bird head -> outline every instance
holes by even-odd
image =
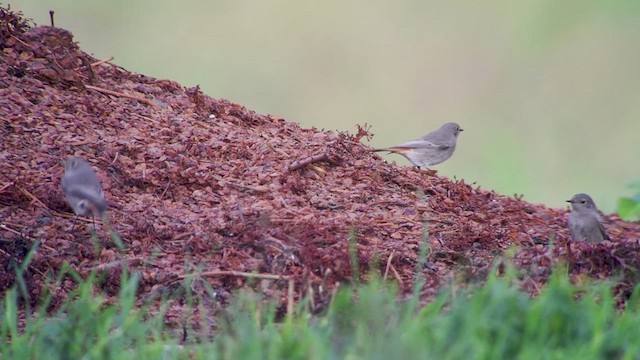
[[[581,210],[586,209],[591,210],[595,210],[596,206],[594,202],[590,196],[584,193],[580,193],[573,196],[568,202],[572,204],[572,210]]]

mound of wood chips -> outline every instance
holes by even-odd
[[[496,268],[494,264],[510,246],[515,248],[513,262],[523,271],[522,286],[534,295],[542,287],[554,265],[566,262],[575,281],[621,274],[617,287],[622,303],[632,289],[635,269],[640,267],[639,225],[620,221],[614,214],[603,219],[613,241],[600,244],[568,244],[567,209],[551,209],[437,176],[435,172],[388,164],[361,142],[372,135],[363,127],[354,135],[305,128],[275,116],[257,114],[237,104],[204,95],[198,88],[185,88],[174,82],[133,74],[107,61],[98,61],[80,50],[67,30],[45,26],[33,27],[19,15],[2,8],[0,31],[0,224],[0,289],[5,289],[15,282],[15,266],[22,263],[30,247],[38,240],[39,247],[25,274],[31,297],[36,300],[45,288],[54,294],[54,307],[77,284],[70,277],[55,287],[47,283],[67,263],[83,276],[95,271],[105,275],[102,284],[108,293],[116,294],[122,266],[141,275],[140,299],[181,289],[190,274],[199,273],[189,283],[193,291],[204,293],[207,283],[216,293],[216,299],[223,303],[231,291],[248,285],[285,303],[310,295],[314,309],[323,309],[337,284],[353,281],[352,257],[358,256],[358,276],[365,280],[373,270],[395,284],[406,294],[410,292],[416,278],[421,243],[428,244],[429,254],[421,272],[426,281],[421,295],[427,300],[444,284],[479,282]],[[110,205],[109,219],[125,246],[119,251],[101,220],[96,222],[97,236],[92,238],[92,219],[75,219],[61,192],[62,160],[73,154],[86,158],[95,167]]]

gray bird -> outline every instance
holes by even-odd
[[[72,156],[64,162],[65,173],[62,179],[61,186],[68,203],[72,208],[76,215],[80,216],[97,215],[102,218],[107,208],[107,205],[101,184],[96,174],[90,164],[80,157]]]
[[[398,145],[386,148],[373,149],[372,152],[385,151],[402,155],[414,164],[417,168],[425,167],[429,167],[443,162],[450,158],[455,150],[458,134],[464,130],[456,123],[446,123],[437,130],[429,133],[418,139],[414,140]]]
[[[566,201],[571,203],[572,209],[568,219],[568,224],[573,241],[599,242],[610,239],[605,230],[601,222],[599,213],[594,202],[590,196],[583,193],[573,195],[572,199]]]

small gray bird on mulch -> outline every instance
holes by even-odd
[[[104,196],[102,186],[95,172],[89,163],[85,160],[76,156],[72,156],[64,162],[65,172],[61,182],[62,189],[67,201],[77,216],[96,216],[103,217],[107,208],[107,202]]]
[[[568,224],[573,241],[600,242],[610,239],[604,227],[601,222],[600,215],[594,202],[590,196],[583,193],[574,195],[569,201],[573,209],[568,218]]]
[[[429,133],[418,139],[394,146],[385,148],[373,149],[372,152],[387,151],[391,153],[396,153],[404,156],[418,168],[425,167],[429,167],[443,162],[450,158],[455,150],[458,136],[463,130],[457,123],[446,123],[437,130]]]

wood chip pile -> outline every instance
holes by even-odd
[[[600,244],[567,244],[566,209],[551,209],[438,176],[435,172],[388,164],[362,143],[371,134],[361,127],[355,135],[301,128],[298,124],[274,116],[257,114],[237,104],[204,95],[198,88],[185,88],[174,82],[133,74],[108,62],[100,62],[80,50],[67,30],[45,26],[32,27],[17,14],[2,8],[0,28],[0,242],[0,289],[5,289],[15,282],[14,264],[21,263],[34,240],[42,242],[26,274],[29,290],[35,300],[47,285],[54,295],[54,302],[63,300],[76,283],[70,278],[55,289],[45,283],[66,263],[84,276],[94,270],[108,274],[102,286],[115,295],[122,265],[141,274],[140,299],[179,287],[186,275],[201,271],[200,281],[208,283],[222,297],[248,283],[247,273],[281,275],[283,280],[269,280],[267,275],[250,284],[268,295],[286,300],[290,278],[296,300],[311,294],[321,309],[337,283],[351,282],[350,238],[355,238],[361,277],[366,278],[373,269],[408,293],[414,283],[420,246],[428,230],[429,257],[423,271],[426,282],[422,292],[426,300],[451,281],[482,281],[494,268],[494,262],[507,248],[515,247],[514,263],[523,270],[523,287],[534,294],[543,287],[552,267],[559,262],[569,263],[571,275],[578,281],[583,277],[603,278],[619,273],[630,274],[640,266],[640,225],[620,221],[615,214],[603,219],[613,241]],[[114,245],[102,221],[96,221],[98,247],[93,245],[91,219],[75,219],[61,192],[60,181],[64,170],[60,161],[74,154],[89,160],[101,179],[110,207],[107,212],[112,226],[126,246],[122,253]],[[621,276],[618,287],[623,300],[633,285],[633,276]]]

